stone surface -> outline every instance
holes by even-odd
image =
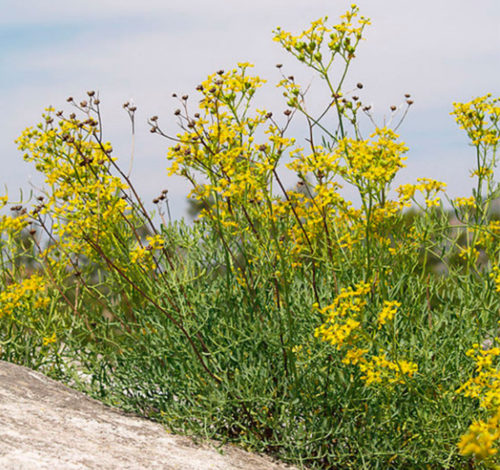
[[[232,446],[224,446],[222,455],[212,446],[197,446],[189,438],[170,434],[158,423],[130,415],[106,406],[82,394],[27,368],[0,361],[0,470],[49,470],[112,469],[219,470],[280,470],[293,468],[263,456],[252,454]]]

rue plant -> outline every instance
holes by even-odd
[[[168,174],[178,174],[189,182],[200,212],[194,224],[166,221],[168,190],[156,197],[157,215],[148,211],[105,140],[99,99],[93,91],[80,103],[70,98],[76,112],[67,115],[48,107],[42,123],[23,132],[17,143],[25,156],[45,177],[45,187],[34,202],[0,200],[14,212],[1,218],[0,337],[3,358],[39,368],[103,400],[163,422],[170,429],[202,437],[214,437],[266,452],[305,468],[477,468],[496,465],[500,431],[498,311],[500,307],[500,224],[495,206],[500,190],[494,178],[499,137],[500,101],[487,95],[467,103],[455,103],[453,114],[470,139],[475,155],[473,194],[448,200],[444,183],[425,177],[395,188],[392,181],[404,164],[407,148],[396,133],[413,101],[407,94],[401,108],[390,107],[396,126],[377,126],[371,108],[363,103],[363,83],[348,87],[348,73],[369,22],[353,5],[335,26],[322,17],[298,36],[278,28],[273,39],[320,78],[321,107],[309,105],[309,92],[279,65],[279,86],[287,107],[279,114],[254,104],[264,80],[251,74],[251,64],[241,63],[233,69],[216,71],[198,86],[194,109],[188,95],[181,96],[175,113],[181,129],[176,135],[164,130],[157,116],[150,117],[151,133],[167,139]],[[292,120],[303,123],[306,139],[290,136]],[[358,192],[358,205],[343,196],[346,186]],[[282,175],[285,166],[296,175],[294,188]],[[132,118],[136,107],[124,105]]]

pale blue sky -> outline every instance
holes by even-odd
[[[3,169],[0,184],[8,184],[10,196],[16,196],[18,187],[28,188],[28,179],[38,183],[34,170],[23,161],[13,141],[25,127],[37,123],[45,106],[67,109],[66,96],[83,97],[87,89],[98,90],[102,102],[106,135],[127,167],[130,150],[130,126],[121,104],[132,97],[138,107],[136,153],[133,176],[144,199],[148,202],[163,189],[168,187],[174,216],[183,216],[188,185],[178,179],[166,177],[166,142],[148,133],[147,117],[158,114],[164,127],[172,133],[176,130],[172,112],[177,106],[170,96],[173,92],[194,94],[193,88],[214,70],[233,67],[238,60],[256,64],[255,72],[268,80],[268,84],[256,98],[260,106],[278,112],[285,108],[274,85],[280,78],[273,64],[283,63],[288,72],[309,82],[311,75],[272,41],[272,31],[277,25],[297,33],[312,20],[328,15],[333,22],[352,2],[333,0],[230,0],[186,0],[182,1],[158,0],[81,0],[22,1],[0,0],[0,157]],[[447,181],[451,196],[468,194],[472,181],[467,177],[474,155],[449,115],[453,101],[462,101],[489,92],[500,96],[500,2],[496,0],[422,0],[418,2],[402,0],[359,0],[360,13],[372,19],[348,83],[364,82],[362,98],[372,103],[379,120],[389,113],[389,105],[401,103],[403,93],[410,92],[416,102],[399,132],[410,147],[406,168],[398,181],[411,181],[422,175]]]

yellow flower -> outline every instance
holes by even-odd
[[[500,436],[499,420],[500,416],[500,410],[487,421],[476,421],[470,425],[468,432],[463,435],[458,445],[460,453],[465,456],[470,455],[474,455],[479,461],[488,459],[497,454],[498,449],[495,447]]]
[[[44,337],[43,340],[43,345],[46,346],[50,344],[55,343],[57,339],[56,337],[56,333],[55,332],[49,337]]]
[[[388,322],[392,320],[397,312],[397,310],[401,305],[401,303],[397,301],[384,301],[384,306],[378,317],[379,329]]]

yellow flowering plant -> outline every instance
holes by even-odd
[[[0,336],[2,357],[39,368],[105,401],[162,421],[169,429],[232,441],[307,468],[475,468],[476,464],[495,464],[498,434],[496,347],[482,349],[476,345],[497,334],[500,299],[500,227],[493,203],[500,193],[494,181],[498,136],[498,101],[488,96],[453,106],[457,122],[466,132],[476,152],[474,194],[447,201],[444,183],[427,177],[394,189],[394,180],[405,161],[408,148],[396,132],[414,101],[405,94],[396,126],[377,127],[365,136],[365,126],[375,122],[370,105],[364,105],[362,82],[350,82],[349,71],[369,22],[353,4],[334,26],[322,17],[298,35],[277,28],[273,39],[322,80],[322,107],[313,113],[307,90],[279,63],[277,84],[285,99],[284,111],[272,112],[254,103],[266,81],[252,74],[252,65],[245,62],[210,75],[196,87],[197,103],[188,95],[176,95],[179,132],[166,131],[157,115],[148,120],[152,133],[167,139],[168,174],[183,177],[191,186],[190,198],[199,211],[193,224],[168,221],[168,190],[155,197],[156,214],[144,204],[104,136],[99,97],[91,90],[79,104],[70,97],[71,115],[48,107],[40,124],[23,132],[17,142],[25,157],[45,177],[44,189],[29,201],[14,203],[1,196],[0,208],[13,210],[0,219],[1,249]],[[289,135],[299,119],[305,125],[306,140]],[[359,204],[345,197],[346,186],[358,192]],[[136,107],[126,102],[125,109],[134,123]],[[293,184],[283,176],[285,168],[295,176]]]

